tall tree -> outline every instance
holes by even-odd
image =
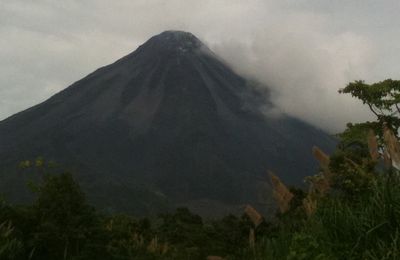
[[[80,255],[84,249],[88,246],[87,241],[93,241],[96,230],[99,225],[99,221],[93,208],[86,203],[85,197],[79,186],[73,179],[70,173],[63,173],[58,175],[52,175],[48,174],[44,176],[44,182],[35,188],[38,196],[33,206],[34,213],[37,217],[38,225],[35,231],[33,245],[34,243],[33,254],[34,258],[43,259],[43,258],[56,259],[69,259],[74,256]]]
[[[339,90],[339,93],[350,94],[354,97],[362,101],[376,117],[377,121],[374,123],[380,123],[372,125],[375,128],[377,124],[381,127],[384,123],[391,127],[393,130],[397,130],[400,126],[400,81],[398,80],[387,79],[383,81],[371,84],[367,84],[362,80],[351,82],[344,88]]]

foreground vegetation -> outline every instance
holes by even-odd
[[[374,176],[368,180],[369,184],[358,191],[350,194],[337,190],[332,194],[318,198],[315,211],[309,216],[302,203],[307,194],[297,190],[290,202],[289,210],[278,215],[273,223],[261,223],[256,228],[254,245],[249,237],[249,230],[255,227],[248,216],[238,217],[230,216],[214,221],[204,221],[198,216],[191,213],[186,209],[177,209],[175,213],[161,215],[154,219],[136,219],[130,216],[122,215],[105,216],[98,213],[85,202],[84,196],[70,174],[46,175],[42,184],[37,187],[37,199],[31,206],[17,207],[1,203],[0,214],[0,259],[205,259],[210,255],[218,255],[231,259],[400,259],[400,236],[399,232],[400,210],[400,179],[397,173],[388,171]]]
[[[398,110],[400,84],[396,81],[385,81],[372,86],[359,82],[351,83],[342,92],[352,94],[367,104],[377,117],[377,121],[354,125],[349,124],[347,130],[339,135],[340,141],[334,154],[329,156],[315,146],[313,152],[321,167],[321,172],[308,178],[309,190],[287,188],[274,174],[270,173],[273,192],[279,211],[270,222],[265,221],[256,210],[248,205],[243,216],[228,216],[218,220],[205,220],[183,208],[151,219],[140,219],[125,215],[103,215],[86,203],[85,196],[69,173],[47,173],[40,184],[30,184],[31,189],[36,193],[36,200],[29,206],[14,206],[2,201],[0,205],[0,259],[208,259],[317,259],[400,259],[400,145],[397,135],[399,120],[393,109]],[[45,167],[46,163],[40,160],[35,162],[22,162],[21,167]]]

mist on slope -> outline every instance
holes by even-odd
[[[369,0],[359,4],[339,1],[334,3],[323,3],[311,0],[292,1],[270,0],[253,0],[249,1],[227,0],[214,1],[174,0],[168,1],[122,0],[111,4],[105,0],[71,1],[57,4],[49,0],[30,2],[17,0],[0,3],[0,31],[3,36],[0,40],[0,119],[40,102],[101,66],[110,63],[135,49],[151,36],[170,29],[190,31],[201,39],[216,53],[241,74],[258,80],[271,89],[272,101],[284,112],[301,118],[330,132],[343,130],[346,122],[363,121],[370,118],[370,114],[366,108],[350,97],[339,95],[337,91],[351,81],[363,78],[369,82],[381,80],[388,77],[399,77],[397,62],[399,54],[397,45],[399,24],[392,19],[400,9],[395,0],[382,4]]]

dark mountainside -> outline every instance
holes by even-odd
[[[237,212],[242,204],[249,203],[265,209],[271,200],[267,169],[275,171],[286,183],[299,184],[305,176],[316,173],[317,166],[311,154],[311,147],[315,144],[328,151],[334,146],[334,140],[323,132],[297,119],[287,116],[269,118],[259,112],[258,105],[273,109],[271,104],[261,102],[260,95],[247,80],[238,75],[222,62],[191,33],[168,31],[153,37],[135,51],[112,64],[99,69],[42,103],[8,118],[0,122],[0,190],[8,200],[23,202],[33,197],[26,187],[27,180],[37,178],[35,173],[19,169],[17,165],[22,160],[34,159],[39,156],[70,168],[93,204],[107,211],[125,211],[140,215],[151,214],[184,205],[203,215],[224,214],[228,212]]]

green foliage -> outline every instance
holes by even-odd
[[[150,229],[149,221],[146,219],[138,220],[132,217],[124,215],[114,215],[116,216],[106,217],[103,221],[107,231],[109,238],[107,245],[107,250],[110,255],[110,259],[146,259],[153,256],[147,252],[147,247],[151,240],[152,233]]]
[[[317,211],[312,217],[303,219],[301,225],[287,225],[288,219],[278,222],[276,228],[260,239],[255,252],[245,251],[236,259],[398,259],[400,255],[399,239],[400,219],[400,175],[381,174],[375,177],[370,193],[362,194],[357,201],[349,200],[342,196],[332,195],[323,199],[319,200]],[[299,224],[299,220],[294,220]]]
[[[382,125],[378,122],[367,122],[363,123],[358,123],[356,124],[348,123],[346,128],[344,132],[338,134],[339,140],[340,142],[338,147],[342,150],[350,150],[354,153],[358,153],[362,156],[367,156],[368,152],[368,147],[367,140],[368,134],[371,129],[380,136],[383,136],[382,129]]]
[[[363,194],[357,202],[350,201],[337,198],[331,198],[324,201],[317,214],[316,218],[321,221],[322,225],[329,232],[324,232],[328,235],[334,249],[339,252],[342,252],[342,256],[353,256],[357,259],[366,259],[365,255],[372,251],[376,254],[385,255],[383,248],[392,244],[399,229],[400,205],[400,190],[399,186],[400,180],[399,176],[380,175],[377,178],[370,193]],[[378,242],[384,243],[378,248]]]
[[[376,162],[371,159],[368,144],[368,135],[371,129],[380,136],[382,136],[382,125],[378,122],[365,122],[367,123],[351,124],[352,123],[347,124],[347,129],[342,133],[338,135],[340,142],[335,152],[331,155],[329,167],[331,172],[333,173],[332,186],[336,191],[340,191],[345,198],[350,199],[357,199],[359,195],[370,192],[371,186],[375,177]],[[382,139],[380,142],[382,147],[383,142]]]
[[[229,259],[395,259],[399,257],[400,187],[400,176],[396,174],[377,173],[371,168],[372,177],[368,185],[368,192],[350,192],[342,188],[319,200],[317,210],[311,217],[307,217],[302,210],[301,202],[307,194],[301,189],[290,188],[295,195],[291,203],[292,209],[286,213],[277,217],[272,223],[263,223],[256,230],[256,248],[249,248],[249,230],[252,225],[247,217],[238,217],[231,215],[218,220],[206,221],[183,207],[172,213],[164,214],[152,219],[139,219],[125,215],[116,215],[102,216],[86,203],[84,195],[70,174],[45,175],[42,183],[36,186],[37,198],[31,206],[17,207],[1,202],[0,223],[7,223],[0,226],[1,253],[12,259],[74,259],[204,259],[209,255],[219,255]],[[350,165],[343,165],[344,169]]]
[[[18,259],[22,256],[23,250],[23,246],[22,242],[17,239],[14,235],[14,229],[10,221],[6,221],[2,223],[0,223],[0,259]]]
[[[363,81],[357,81],[349,83],[345,88],[339,90],[339,93],[349,94],[363,102],[376,117],[376,121],[353,124],[349,123],[346,130],[337,136],[341,139],[339,148],[344,149],[357,146],[361,149],[366,148],[367,134],[372,129],[378,136],[379,141],[382,146],[383,129],[382,127],[385,123],[397,136],[397,132],[400,126],[400,81],[398,80],[387,79],[383,81],[371,84],[367,84]]]
[[[0,214],[0,222],[10,220],[14,225],[14,235],[23,243],[24,255],[23,259],[108,259],[105,248],[105,233],[100,224],[100,219],[93,208],[86,203],[85,198],[78,185],[68,173],[54,175],[46,174],[41,184],[35,186],[35,190],[37,197],[34,203],[30,206],[18,207],[7,205],[2,202]]]
[[[357,81],[349,83],[347,86],[339,91],[341,93],[347,93],[360,100],[369,107],[371,111],[377,118],[381,126],[385,122],[390,125],[392,129],[397,129],[400,125],[400,121],[399,117],[400,109],[398,104],[400,103],[400,81],[396,80],[388,79],[383,81],[371,84],[367,84],[363,81]]]
[[[371,192],[372,185],[375,179],[376,174],[374,171],[376,163],[369,158],[369,154],[364,155],[362,151],[353,149],[349,150],[350,149],[342,150],[339,149],[331,156],[330,169],[334,174],[332,178],[332,188],[339,192],[347,199],[356,199],[363,194]]]
[[[326,260],[332,257],[326,255],[324,248],[321,248],[321,242],[317,240],[317,238],[311,235],[303,233],[295,233],[292,238],[291,244],[287,258],[289,260],[306,260],[310,259],[321,260]]]
[[[69,255],[76,256],[85,250],[86,242],[96,230],[96,225],[98,221],[93,208],[86,204],[85,198],[77,183],[75,182],[70,174],[64,173],[59,175],[45,175],[43,184],[39,186],[37,190],[38,196],[32,207],[33,213],[37,218],[38,224],[37,228],[34,233],[35,239],[34,243],[35,255],[46,255],[55,259],[66,259]]]
[[[0,223],[13,223],[15,228],[7,225],[3,226],[8,228],[0,240],[3,255],[11,252],[22,259],[204,259],[209,255],[233,256],[237,251],[247,247],[249,229],[251,225],[250,221],[245,217],[228,216],[220,220],[204,222],[200,216],[192,213],[187,208],[179,208],[175,212],[161,215],[153,219],[139,219],[125,215],[115,215],[101,216],[86,202],[85,197],[79,186],[68,173],[54,174],[45,173],[40,183],[30,183],[31,188],[37,195],[36,199],[31,206],[14,206],[8,205],[2,200],[0,204]]]

